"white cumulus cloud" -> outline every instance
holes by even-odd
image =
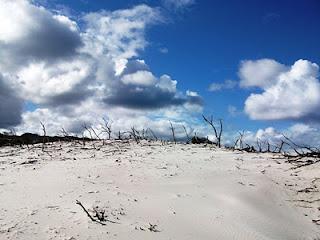
[[[286,70],[286,66],[283,65],[274,60],[270,59],[262,59],[254,61],[250,60],[242,61],[240,65],[239,75],[241,80],[239,85],[242,87],[258,87],[263,88],[268,87],[272,85],[277,82],[277,79],[280,74]]]
[[[42,7],[36,6],[25,0],[0,0],[0,68],[5,70],[10,69],[15,69],[27,63],[37,61],[55,61],[59,59],[67,58],[74,55],[78,49],[82,44],[78,29],[77,24],[68,18],[64,16],[54,14]]]
[[[320,115],[318,111],[320,108],[320,96],[319,65],[306,60],[298,60],[291,66],[285,66],[272,60],[264,60],[242,62],[240,70],[241,85],[247,87],[252,86],[256,86],[263,90],[261,93],[253,93],[245,100],[245,111],[251,119],[260,120],[300,119],[311,120],[319,119]]]
[[[156,78],[151,72],[147,71],[138,71],[136,72],[131,74],[127,74],[122,77],[121,81],[125,84],[132,84],[136,85],[149,86],[154,85],[157,80],[156,79]]]
[[[145,33],[149,26],[163,22],[162,16],[158,8],[154,8],[144,4],[135,6],[131,8],[112,11],[103,10],[96,12],[84,13],[74,21],[70,16],[52,11],[45,7],[27,0],[0,0],[0,80],[0,128],[16,126],[19,131],[36,131],[39,127],[39,120],[43,121],[48,127],[48,133],[55,134],[63,127],[72,132],[79,132],[83,123],[90,125],[98,126],[102,117],[114,118],[114,126],[125,127],[135,124],[145,124],[158,127],[168,121],[166,115],[155,120],[154,116],[165,108],[177,112],[188,113],[190,106],[202,106],[202,96],[192,96],[177,90],[177,81],[172,79],[169,75],[164,74],[159,77],[155,75],[143,59],[139,58],[140,52],[144,50],[148,43],[145,38]],[[35,110],[22,111],[24,102],[34,105]]]

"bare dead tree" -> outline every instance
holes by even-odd
[[[266,143],[267,147],[266,151],[269,152],[267,153],[271,152],[271,148],[269,147],[271,147],[269,141],[267,139]]]
[[[117,134],[117,140],[122,140],[122,137],[124,133],[123,133],[119,130]]]
[[[318,159],[314,162],[316,162],[320,161],[320,149],[315,147],[312,147],[304,145],[299,145],[294,142],[288,137],[283,134],[283,136],[287,141],[286,143],[291,147],[296,154],[295,155],[289,154],[285,154],[286,157],[296,159],[298,160],[299,159],[307,157]],[[315,163],[311,161],[309,165]]]
[[[87,131],[89,133],[91,141],[92,139],[93,141],[93,138],[90,127],[88,127],[85,123],[83,124],[84,132]]]
[[[254,153],[258,151],[253,147],[255,146],[250,146],[250,145],[246,143],[245,145],[247,146],[242,149],[242,150],[250,153]]]
[[[85,145],[85,140],[86,138],[84,134],[86,130],[88,132],[90,136],[90,140],[93,141],[94,139],[93,135],[98,136],[94,129],[90,126],[89,128],[84,122],[83,127],[84,130],[82,134],[83,138],[83,145]],[[96,148],[94,141],[93,143],[93,148]]]
[[[108,135],[108,140],[112,139],[111,138],[112,128],[111,130],[112,125],[112,121],[108,120],[107,120],[104,118],[103,117],[104,125],[102,127],[103,132],[107,133]]]
[[[175,130],[171,122],[172,121],[168,121],[170,122],[170,128],[171,130],[174,143],[176,144]]]
[[[70,134],[62,127],[60,131],[63,138],[68,141],[70,142],[74,139],[72,139],[72,135]]]
[[[133,137],[137,144],[140,142],[140,137],[141,139],[139,131],[137,131],[133,126],[131,129],[130,135]]]
[[[276,146],[275,151],[275,152],[280,153],[281,153],[284,145],[285,145],[285,141],[281,140],[280,144],[278,145],[280,146]]]
[[[155,134],[150,127],[149,129],[148,127],[147,132],[150,132],[152,136],[155,140],[156,142],[158,140],[157,136]]]
[[[12,136],[17,136],[16,132],[14,128],[10,128],[10,130],[9,134]]]
[[[188,143],[192,140],[191,139],[189,135],[185,126],[183,124],[182,126],[183,128],[187,139],[187,143]]]
[[[41,126],[42,128],[43,134],[43,138],[42,151],[44,151],[46,140],[47,133],[46,132],[46,128],[44,124],[40,121]]]
[[[256,143],[258,150],[257,149],[258,152],[262,152],[262,144],[260,139],[258,138],[257,137]]]
[[[146,129],[143,128],[141,132],[141,138],[145,140],[147,139],[147,135],[146,137],[147,132]]]
[[[223,129],[222,119],[219,119],[219,123],[220,127],[218,130],[214,123],[213,118],[213,116],[210,116],[210,119],[209,119],[203,115],[202,116],[203,118],[206,123],[207,123],[213,128],[215,136],[217,140],[217,145],[220,149],[221,145],[221,140]]]
[[[84,130],[82,133],[82,143],[84,147],[85,145],[85,139]]]
[[[243,141],[244,131],[241,132],[239,132],[239,136],[236,140],[234,144],[233,149],[236,149],[238,145],[240,150],[243,149]]]
[[[97,133],[93,127],[91,125],[90,130],[91,130],[98,140],[102,140],[101,139],[99,135],[98,133],[97,135]]]
[[[62,137],[69,137],[69,135],[66,130],[62,127],[61,130]]]

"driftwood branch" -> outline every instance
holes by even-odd
[[[100,214],[95,210],[96,216],[98,219],[98,220],[96,219],[92,216],[91,215],[82,204],[80,201],[76,200],[76,204],[80,206],[84,211],[90,219],[92,221],[98,223],[102,225],[107,225],[104,223],[105,221],[116,224],[120,224],[120,223],[107,219],[104,217],[104,212],[102,215],[98,215]]]
[[[91,221],[96,222],[102,225],[106,225],[106,224],[98,220],[94,219],[82,204],[80,201],[76,200],[76,204],[80,206],[85,212],[90,219]]]

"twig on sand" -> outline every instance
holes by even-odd
[[[101,221],[106,221],[111,223],[120,224],[120,223],[113,221],[107,219],[103,217],[104,218],[99,218],[99,220],[96,219],[90,215],[90,214],[82,204],[80,201],[76,200],[76,204],[80,206],[81,206],[81,207],[85,212],[90,219],[94,222],[96,222],[102,225],[107,225],[103,222]]]
[[[149,225],[148,230],[152,232],[159,232],[161,231],[157,229],[157,225],[155,224],[153,224],[149,223]]]
[[[317,225],[320,225],[320,219],[315,219],[311,221],[313,222]]]
[[[311,204],[317,202],[319,202],[320,200],[320,199],[309,200],[299,199],[296,199],[292,200],[288,200],[286,201],[293,202],[302,202]]]

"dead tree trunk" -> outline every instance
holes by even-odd
[[[203,115],[202,115],[205,122],[207,123],[213,128],[215,136],[217,140],[217,143],[216,143],[219,148],[221,147],[221,141],[223,129],[222,119],[219,119],[219,123],[220,127],[219,130],[218,130],[213,121],[213,116],[210,117],[210,119],[207,118]]]
[[[122,140],[122,136],[121,131],[118,131],[117,140]]]
[[[44,151],[46,141],[46,137],[47,133],[46,135],[46,129],[44,124],[40,121],[40,123],[42,127],[43,134],[43,138],[42,151]]]

